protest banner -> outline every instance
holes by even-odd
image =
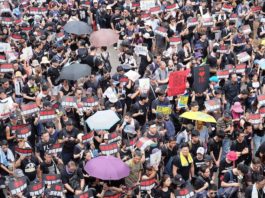
[[[229,70],[218,70],[217,73],[217,77],[220,79],[225,79],[229,77]]]
[[[236,73],[241,74],[245,73],[246,68],[246,64],[244,63],[240,64],[239,64],[235,66]]]
[[[148,78],[142,78],[140,79],[139,80],[139,89],[141,93],[147,93],[149,91],[150,87],[150,79]]]
[[[60,143],[56,143],[54,144],[48,149],[48,153],[53,154],[59,153],[63,151],[62,150],[63,145]]]
[[[168,115],[171,114],[172,111],[171,106],[157,106],[156,111],[158,113],[160,113],[164,115]]]
[[[31,125],[21,125],[21,127],[16,130],[16,134],[17,138],[21,139],[25,139],[29,137],[31,134]]]
[[[12,98],[10,97],[7,98],[2,100],[0,100],[0,119],[4,119],[8,118],[11,113],[11,110],[12,112],[14,102]]]
[[[141,20],[148,20],[150,17],[150,13],[145,13],[141,14]]]
[[[148,191],[153,189],[151,188],[154,188],[156,184],[156,178],[152,178],[148,179],[145,179],[141,180],[140,185],[140,189],[143,191]]]
[[[160,6],[157,6],[150,8],[149,11],[150,14],[155,15],[161,13],[162,11]]]
[[[251,57],[250,56],[247,52],[243,52],[239,54],[238,53],[237,58],[241,63],[249,61]]]
[[[210,27],[214,25],[214,22],[212,17],[203,17],[202,20],[202,25],[205,27]]]
[[[161,150],[160,150],[156,152],[151,154],[150,157],[150,165],[153,166],[158,166],[159,165],[161,160],[162,154]]]
[[[94,131],[92,131],[82,136],[82,142],[84,143],[88,143],[93,142],[94,135]]]
[[[12,49],[10,45],[10,43],[8,43],[0,42],[0,52],[9,51],[13,50]]]
[[[108,136],[108,143],[110,143],[117,142],[122,140],[122,137],[116,132],[112,132],[114,133],[109,133]]]
[[[231,21],[235,21],[235,23],[238,19],[238,15],[236,13],[232,13],[230,16],[229,20]]]
[[[44,182],[46,185],[50,185],[60,183],[61,181],[60,175],[58,174],[44,174],[43,177]]]
[[[189,18],[187,21],[187,27],[196,27],[194,26],[198,25],[198,19],[196,18]]]
[[[62,99],[62,103],[61,103],[64,108],[75,108],[77,107],[76,98],[71,96],[63,96]]]
[[[14,71],[14,65],[9,63],[4,63],[6,64],[0,64],[0,72],[3,73],[9,73],[9,72],[13,73]]]
[[[225,70],[228,70],[230,74],[231,73],[234,72],[234,65],[230,64],[226,65],[225,66]]]
[[[155,0],[141,0],[140,3],[140,8],[142,11],[149,10],[151,8],[157,6],[155,4]]]
[[[210,112],[212,112],[220,109],[221,107],[221,103],[220,99],[215,99],[211,100],[205,101],[205,104],[204,102],[207,111]]]
[[[99,147],[102,154],[105,155],[111,155],[117,153],[119,150],[118,144],[115,142],[114,143],[110,143],[106,144],[105,143],[101,144],[100,145]]]
[[[136,45],[134,49],[134,51],[137,55],[141,55],[145,56],[149,53],[148,52],[147,46],[137,45]]]
[[[153,145],[157,144],[150,139],[146,137],[142,137],[137,141],[136,146],[136,147],[142,151],[143,151],[148,147],[152,145]]]
[[[166,8],[167,11],[173,11],[179,9],[179,8],[178,4],[174,3],[176,4],[167,5]]]
[[[228,4],[223,4],[222,10],[226,12],[231,13],[233,9],[233,6]]]
[[[179,96],[181,97],[179,98],[177,108],[185,108],[187,106],[188,102],[189,96],[185,95],[181,95],[183,96]]]
[[[15,152],[20,155],[24,156],[28,156],[32,155],[32,149],[30,148],[23,148],[15,147]]]
[[[61,184],[55,184],[51,186],[49,193],[50,196],[55,197],[55,196],[58,197],[63,197],[64,193],[64,191],[63,193],[64,189],[63,184],[59,183]]]
[[[265,107],[261,107],[259,110],[259,114],[263,117],[265,117]]]
[[[31,185],[29,187],[29,193],[31,197],[32,195],[32,197],[41,195],[44,191],[45,189],[45,187],[42,182],[37,182],[39,183],[31,183]]]
[[[56,116],[56,113],[54,109],[50,110],[44,110],[40,111],[40,122],[46,122],[51,121],[56,118],[57,114]]]
[[[16,178],[18,179],[14,180],[13,181],[8,183],[9,192],[13,195],[16,195],[22,192],[27,188],[27,183],[26,179],[22,177],[23,178]]]
[[[216,51],[223,54],[226,54],[229,50],[229,49],[228,45],[220,45],[219,49]]]
[[[260,114],[250,114],[248,118],[250,123],[254,125],[257,125],[261,123],[261,118],[260,120],[261,116]]]
[[[186,70],[182,71],[179,71],[171,72],[169,76],[169,81],[168,85],[167,94],[169,96],[176,96],[184,93],[186,89],[187,75],[189,74],[190,70]]]
[[[40,112],[39,111],[39,109],[36,103],[30,103],[28,104],[22,104],[21,107],[21,111],[23,112],[21,112],[23,116],[30,116],[34,113]]]
[[[195,67],[193,69],[193,74],[194,78],[193,87],[194,91],[198,93],[203,93],[208,87],[209,77],[210,75],[209,70],[209,66],[205,64],[197,67]]]
[[[153,32],[157,35],[159,35],[163,37],[167,37],[167,29],[163,27],[159,27]]]
[[[253,6],[252,8],[251,6],[251,11],[255,13],[257,13],[261,11],[262,9],[262,7],[260,6]]]
[[[182,43],[182,39],[179,37],[173,37],[169,38],[170,45],[177,46],[177,45]]]

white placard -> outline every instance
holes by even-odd
[[[158,166],[160,163],[162,154],[161,150],[158,151],[150,155],[150,165],[153,166]]]
[[[149,53],[148,52],[147,46],[136,45],[134,49],[134,50],[137,55],[141,55],[145,56]]]
[[[139,79],[139,88],[141,93],[147,93],[149,91],[150,87],[150,79],[148,78],[142,78],[144,79]]]
[[[155,0],[141,0],[140,2],[140,6],[141,10],[149,10],[151,8],[157,6],[155,4]]]

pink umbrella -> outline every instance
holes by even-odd
[[[124,178],[128,176],[130,172],[130,169],[127,164],[126,164],[121,160],[115,157],[111,156],[99,156],[101,157],[97,157],[87,162],[84,169],[90,176],[104,180],[118,180]]]
[[[110,29],[100,29],[100,30],[93,32],[90,36],[90,41],[91,45],[95,46],[96,47],[109,46],[113,45],[113,44],[118,42],[119,36],[114,30]]]

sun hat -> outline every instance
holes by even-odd
[[[234,151],[229,151],[227,155],[226,156],[227,159],[231,161],[236,161],[238,158],[237,153]]]
[[[39,66],[40,65],[38,61],[38,59],[37,61],[36,59],[32,61],[31,66],[34,67]]]
[[[243,109],[240,102],[235,102],[233,106],[232,105],[231,110],[237,113],[241,113],[245,111]]]

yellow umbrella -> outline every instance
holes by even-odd
[[[208,114],[201,112],[186,112],[180,115],[181,118],[185,118],[187,119],[200,121],[207,122],[216,123],[216,122],[215,118]]]

